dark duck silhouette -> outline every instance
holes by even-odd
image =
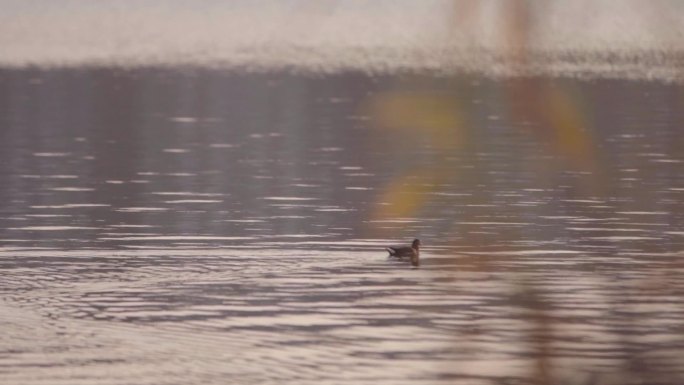
[[[411,246],[392,246],[384,248],[389,252],[389,256],[394,257],[401,258],[409,257],[411,262],[413,266],[419,266],[420,263],[419,258],[419,249],[421,243],[419,239],[414,239]]]

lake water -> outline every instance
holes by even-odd
[[[218,384],[230,383],[621,384],[678,384],[684,380],[684,263],[684,151],[681,86],[662,82],[536,78],[503,81],[479,77],[373,76],[350,73],[324,76],[277,73],[248,74],[217,70],[80,69],[17,69],[0,71],[0,271],[0,376],[6,384]],[[382,247],[416,238],[423,240],[420,268],[388,258]]]
[[[307,1],[122,0],[117,2],[0,0],[0,385],[245,384],[676,385],[684,384],[684,180],[683,3],[678,0],[543,1],[447,0]],[[415,237],[422,240],[420,267],[387,257],[384,246],[410,243]]]

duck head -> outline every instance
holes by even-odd
[[[412,248],[418,250],[421,244],[421,241],[418,239],[414,239],[412,243]]]

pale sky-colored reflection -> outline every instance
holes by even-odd
[[[682,364],[680,359],[667,353],[681,340],[676,331],[682,316],[681,298],[651,289],[635,289],[659,276],[659,269],[642,268],[638,275],[623,275],[621,266],[605,267],[602,274],[587,274],[580,265],[556,266],[557,254],[530,254],[540,266],[526,266],[502,259],[496,270],[464,270],[451,254],[425,253],[430,262],[422,270],[411,270],[400,264],[383,262],[372,249],[383,240],[365,252],[269,249],[234,251],[202,249],[189,250],[167,249],[128,251],[0,251],[0,262],[15,258],[41,266],[8,270],[0,288],[11,295],[0,303],[4,329],[0,341],[15,352],[4,362],[6,380],[24,384],[67,383],[73,384],[175,381],[182,383],[222,383],[226,377],[246,382],[323,383],[340,381],[395,383],[474,383],[490,384],[505,383],[527,377],[535,356],[535,338],[554,338],[550,350],[555,374],[574,379],[591,377],[603,380],[620,373],[621,353],[648,343],[652,354],[661,354],[660,369],[682,374],[669,364]],[[543,286],[540,300],[547,306],[546,317],[553,318],[552,328],[539,335],[531,309],[514,299],[526,300]],[[617,312],[611,303],[638,293]],[[626,322],[666,312],[647,324]],[[19,367],[41,366],[39,371],[14,370]],[[622,274],[622,281],[606,279],[613,274]],[[600,257],[583,256],[598,263]]]

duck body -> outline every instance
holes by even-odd
[[[413,266],[419,266],[420,263],[419,258],[420,239],[414,239],[411,246],[390,246],[385,248],[389,253],[390,257],[404,258],[409,257]]]

